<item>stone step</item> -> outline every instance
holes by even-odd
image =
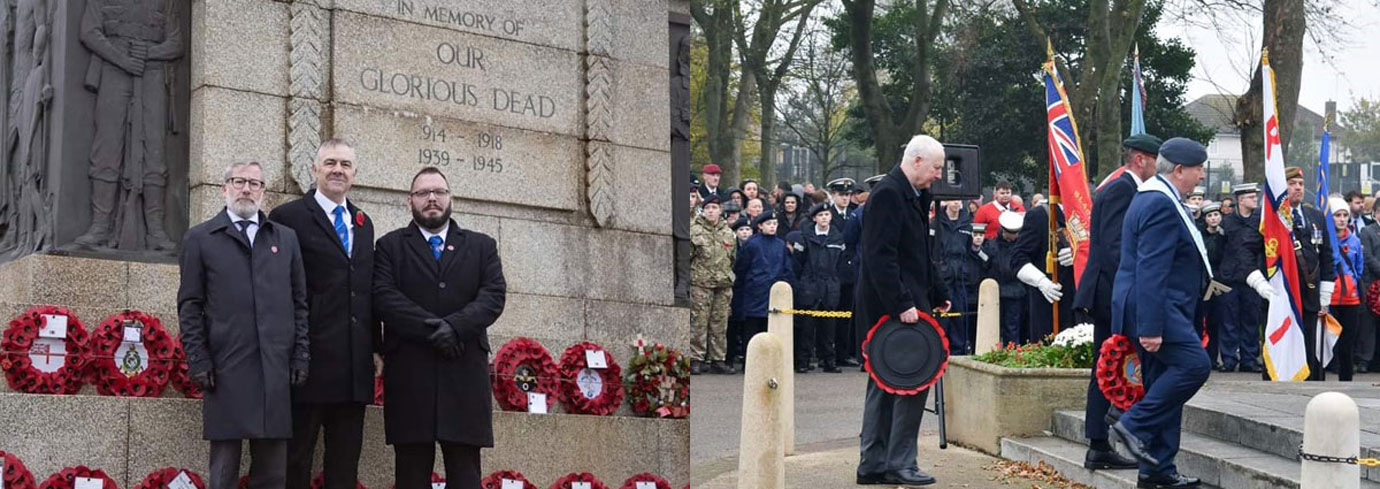
[[[1044,462],[1074,482],[1100,489],[1136,489],[1138,473],[1136,469],[1116,470],[1099,470],[1095,471],[1083,468],[1082,463],[1086,449],[1084,445],[1052,436],[1024,438],[1003,438],[1001,444],[1001,456],[1006,459],[1033,463]],[[1204,483],[1201,489],[1211,489],[1218,487]],[[1230,489],[1242,489],[1237,486],[1230,486]]]
[[[1184,408],[1184,430],[1227,442],[1251,447],[1292,460],[1296,460],[1303,436],[1303,415],[1256,406],[1244,405],[1238,402],[1221,402],[1217,400],[1194,398]],[[1372,410],[1361,409],[1360,457],[1380,458],[1380,435],[1364,430],[1368,426],[1374,426],[1375,419],[1365,419],[1374,414]],[[1380,467],[1363,468],[1362,473],[1364,478],[1373,481],[1380,481]],[[1308,397],[1300,397],[1290,402],[1306,403]],[[1358,402],[1367,403],[1368,399],[1358,398]],[[1303,406],[1296,406],[1299,413]]]
[[[1232,489],[1299,488],[1300,465],[1297,459],[1279,455],[1273,450],[1264,450],[1265,446],[1232,442],[1200,433],[1189,431],[1186,427],[1181,436],[1180,451],[1176,457],[1176,463],[1182,473],[1202,479],[1204,483]],[[1053,436],[1083,446],[1087,442],[1083,437],[1084,411],[1057,411],[1053,421]],[[1380,483],[1363,478],[1361,488],[1380,489]]]

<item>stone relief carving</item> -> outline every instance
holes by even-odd
[[[52,202],[46,171],[49,142],[48,122],[53,92],[51,81],[53,0],[17,0],[11,13],[8,1],[3,13],[7,44],[0,52],[13,58],[2,78],[9,90],[4,102],[3,118],[4,124],[3,179],[0,183],[0,253],[27,254],[50,244],[52,233],[50,217]]]
[[[86,72],[85,87],[97,94],[94,116],[95,131],[90,153],[91,223],[86,233],[75,240],[82,247],[166,251],[176,248],[164,230],[165,202],[168,172],[165,144],[168,133],[176,131],[177,123],[170,101],[176,83],[173,63],[185,55],[185,41],[174,0],[88,0],[81,22],[80,41],[93,54]]]
[[[614,95],[614,61],[610,57],[613,41],[613,17],[609,0],[587,0],[585,15],[587,56],[586,61],[586,135],[588,140],[586,154],[586,189],[590,212],[598,226],[608,226],[615,216],[614,167],[614,146],[608,143],[614,116],[612,104]]]

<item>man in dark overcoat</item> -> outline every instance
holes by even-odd
[[[1083,311],[1092,321],[1094,333],[1093,365],[1097,364],[1101,345],[1111,334],[1111,308],[1113,283],[1121,260],[1121,237],[1125,215],[1142,182],[1154,177],[1156,156],[1163,141],[1150,134],[1137,134],[1123,141],[1124,156],[1121,174],[1098,187],[1094,197],[1091,218],[1091,238],[1089,258],[1073,302],[1074,309]],[[1095,372],[1090,376],[1085,411],[1085,435],[1089,440],[1089,448],[1085,455],[1084,467],[1091,469],[1125,469],[1137,467],[1135,461],[1118,454],[1109,443],[1108,426],[1105,417],[1111,405],[1100,389]]]
[[[948,311],[948,295],[932,259],[928,212],[931,197],[927,189],[940,175],[945,159],[943,145],[929,136],[914,136],[905,149],[902,161],[873,188],[867,204],[867,219],[863,221],[861,237],[862,251],[854,318],[858,337],[865,338],[872,326],[885,314],[907,324],[920,324],[920,313],[931,313],[932,309]],[[888,393],[869,378],[866,393],[860,442],[860,461],[856,473],[856,483],[864,485],[911,486],[933,484],[936,480],[918,468],[917,438],[928,390],[915,395],[896,395]]]
[[[325,431],[323,466],[325,489],[351,489],[355,487],[362,444],[365,406],[372,402],[375,371],[374,354],[378,329],[372,317],[373,250],[374,232],[372,220],[346,197],[356,175],[355,151],[346,141],[331,139],[320,144],[312,167],[316,187],[300,199],[275,207],[269,218],[296,231],[301,245],[308,293],[312,374],[305,385],[293,390],[293,436],[288,448],[288,489],[310,489],[313,462],[319,432]]]
[[[489,342],[487,331],[504,310],[506,286],[495,240],[483,233],[461,228],[450,218],[451,196],[445,176],[434,167],[424,168],[414,177],[408,201],[414,218],[412,224],[389,233],[377,242],[375,251],[374,310],[384,324],[385,431],[387,443],[395,446],[395,478],[398,489],[429,489],[436,444],[441,445],[448,489],[478,489],[480,485],[480,448],[493,446],[491,387],[488,364]]]
[[[290,386],[305,383],[310,360],[305,276],[297,235],[292,229],[270,221],[260,209],[264,193],[264,181],[259,163],[235,163],[227,170],[222,191],[226,199],[226,209],[186,232],[181,256],[178,307],[180,329],[191,378],[203,390],[203,436],[210,441],[210,489],[234,489],[238,482],[242,440],[250,440],[251,462],[248,485],[252,489],[278,489],[284,487],[287,440],[292,436]]]

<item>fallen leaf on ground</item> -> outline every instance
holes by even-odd
[[[1023,479],[1051,484],[1048,488],[1034,483],[1030,484],[1031,489],[1092,489],[1091,487],[1071,481],[1052,467],[1043,461],[1033,465],[1027,462],[998,460],[983,468],[996,473],[991,480],[998,481],[1007,484],[1023,482],[1014,479]]]

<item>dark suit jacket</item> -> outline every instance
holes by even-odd
[[[384,324],[386,441],[390,444],[430,443],[440,441],[487,447],[493,446],[491,388],[488,364],[489,341],[486,329],[495,322],[505,308],[506,286],[495,241],[485,234],[463,229],[451,220],[440,262],[434,259],[429,246],[415,223],[387,234],[375,244],[374,310]],[[443,318],[456,332],[464,350],[458,359],[446,359],[436,352],[427,338],[434,330],[423,323],[425,319]]]
[[[1363,254],[1365,265],[1362,280],[1362,295],[1364,300],[1365,291],[1368,290],[1369,284],[1380,278],[1380,226],[1366,226],[1360,233],[1363,249]]]
[[[1194,326],[1195,313],[1203,292],[1204,269],[1201,256],[1188,229],[1175,208],[1180,204],[1157,192],[1137,193],[1124,218],[1121,253],[1122,259],[1115,278],[1113,297],[1112,331],[1132,338],[1161,336],[1164,343],[1199,343],[1199,337]]]
[[[180,261],[180,286],[177,294],[180,332],[191,374],[214,371],[217,389],[205,394],[203,405],[203,436],[209,440],[292,438],[289,369],[307,368],[310,363],[305,277],[296,232],[259,214],[260,227],[251,246],[223,210],[213,218],[186,231]]]
[[[1101,189],[1094,198],[1091,220],[1091,237],[1089,257],[1078,289],[1073,301],[1074,308],[1091,310],[1102,307],[1105,312],[1110,310],[1113,280],[1120,263],[1120,245],[1123,220],[1137,189],[1137,185],[1130,173],[1124,173]]]
[[[857,286],[854,324],[861,339],[882,315],[896,316],[912,307],[926,313],[932,313],[932,308],[948,300],[948,294],[932,259],[929,214],[930,195],[927,190],[918,194],[897,165],[872,189],[867,205],[867,217],[862,223],[862,264]]]
[[[347,254],[325,213],[317,201],[314,189],[300,199],[279,206],[272,211],[270,219],[296,231],[301,247],[306,278],[312,355],[310,374],[306,384],[293,390],[293,403],[372,403],[374,370],[371,354],[379,348],[380,331],[372,313],[373,255],[374,230],[372,220],[351,203],[347,201],[348,219],[355,224],[351,256]],[[361,216],[364,224],[357,224]]]
[[[1303,311],[1306,317],[1315,317],[1319,309],[1319,283],[1325,281],[1335,281],[1337,277],[1336,268],[1333,261],[1332,240],[1336,238],[1328,232],[1322,213],[1311,205],[1304,205],[1301,210],[1306,222],[1302,223],[1294,222],[1293,237],[1300,245],[1298,255],[1301,259],[1299,266],[1299,276]],[[1313,237],[1316,233],[1319,242],[1314,243]]]
[[[1031,208],[1026,212],[1021,230],[1018,236],[1011,260],[1011,270],[1016,273],[1028,262],[1043,272],[1046,270],[1049,232],[1048,227],[1049,205],[1043,204]],[[1056,269],[1059,275],[1058,280],[1063,290],[1063,299],[1059,301],[1060,330],[1066,329],[1074,325],[1072,305],[1077,293],[1073,267],[1060,266],[1056,263]],[[1025,285],[1030,306],[1029,319],[1032,331],[1042,334],[1052,332],[1053,309],[1036,288]],[[1061,209],[1056,209],[1056,228],[1062,230],[1065,224],[1065,217]],[[1067,242],[1061,235],[1058,239],[1059,246],[1067,246]]]

